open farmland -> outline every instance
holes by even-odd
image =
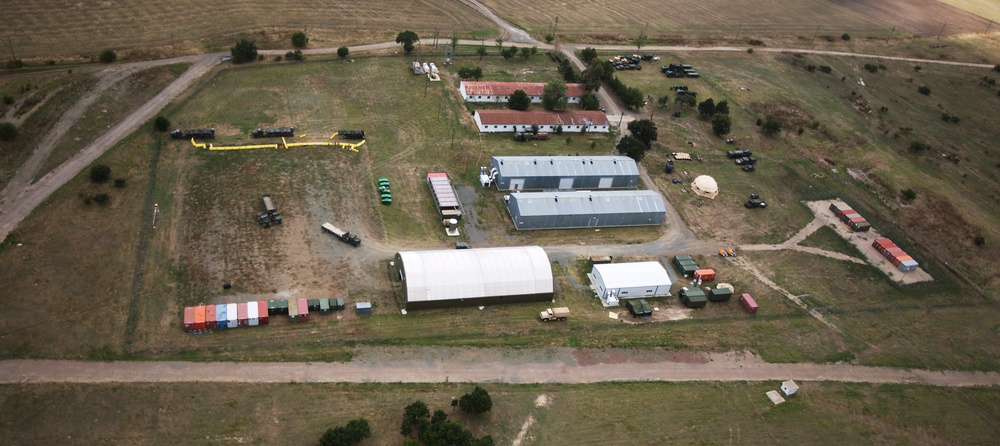
[[[223,5],[193,1],[155,3],[139,0],[67,3],[55,0],[9,3],[0,12],[0,19],[4,24],[3,39],[10,37],[18,57],[24,59],[63,57],[76,61],[93,58],[105,47],[140,57],[161,54],[202,52],[207,48],[214,51],[229,48],[237,35],[251,35],[266,47],[290,48],[289,38],[292,32],[305,29],[313,46],[333,46],[391,40],[403,29],[413,29],[423,36],[430,36],[438,27],[445,39],[454,30],[465,35],[494,35],[489,22],[457,1],[340,1],[336,3],[246,0],[230,1]]]
[[[893,0],[874,3],[861,0],[829,0],[833,3],[900,28],[914,35],[931,36],[941,32],[956,33],[985,32],[991,21],[975,14],[978,12],[988,10],[988,7],[971,7],[971,5],[951,4],[935,0]]]
[[[478,436],[490,435],[497,444],[594,445],[617,444],[628,438],[629,444],[644,445],[701,443],[770,444],[825,444],[832,437],[845,444],[992,444],[997,436],[1000,394],[996,388],[947,389],[919,386],[848,384],[820,382],[800,383],[799,393],[780,406],[772,406],[763,393],[778,388],[778,381],[765,383],[624,383],[584,385],[486,385],[493,402],[492,411],[476,417],[449,410],[451,399],[472,390],[471,384],[400,385],[272,384],[61,384],[0,386],[0,427],[8,441],[18,444],[130,444],[170,442],[209,444],[314,444],[325,430],[361,416],[367,419],[374,433],[365,445],[398,445],[404,439],[398,432],[404,406],[419,398],[433,410],[441,409]]]

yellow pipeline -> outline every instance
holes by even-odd
[[[329,139],[333,139],[337,137],[339,134],[339,132],[335,132],[335,133],[331,135]]]
[[[194,138],[192,138],[191,141],[192,145],[197,148],[202,148],[202,149],[206,148],[206,144],[204,143],[196,143]]]
[[[218,151],[239,150],[262,149],[277,149],[279,145],[275,144],[255,145],[233,146],[216,146],[209,144],[208,147],[209,150]]]

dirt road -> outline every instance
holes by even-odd
[[[526,383],[589,383],[623,381],[773,381],[782,380],[920,384],[938,386],[1000,386],[1000,373],[911,370],[838,364],[770,364],[748,354],[711,354],[684,358],[677,361],[600,363],[583,365],[576,361],[542,362],[495,362],[436,360],[377,360],[342,363],[118,362],[94,362],[39,360],[16,360],[0,361],[0,383],[22,383],[69,382],[92,383],[131,382],[247,382],[270,383],[305,382],[392,383],[481,382]]]

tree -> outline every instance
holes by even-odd
[[[502,37],[499,37],[495,39],[495,43],[498,49],[498,52],[502,52],[503,48],[503,44],[506,40]]]
[[[728,134],[731,130],[732,123],[730,115],[726,114],[718,113],[713,116],[712,121],[712,129],[715,134],[720,136]]]
[[[0,141],[11,141],[17,138],[18,134],[18,130],[14,124],[9,122],[0,122]]]
[[[637,139],[631,136],[625,136],[618,142],[617,149],[620,154],[627,156],[638,162],[642,160],[648,147]]]
[[[605,69],[604,64],[598,63],[591,63],[580,75],[580,80],[588,91],[595,91],[599,89],[602,81],[605,76]]]
[[[415,427],[419,426],[421,421],[426,422],[430,415],[429,409],[426,404],[419,400],[412,403],[405,408],[400,433],[405,436],[409,436]]]
[[[415,32],[408,30],[399,33],[397,36],[395,41],[397,44],[402,43],[405,54],[409,54],[414,48],[414,43],[420,40],[418,36]]]
[[[481,67],[478,66],[474,68],[473,73],[473,77],[476,81],[480,80],[483,75],[483,71]]]
[[[600,102],[596,95],[589,93],[585,93],[581,98],[581,107],[585,110],[600,110]]]
[[[363,418],[359,418],[348,422],[346,426],[339,426],[334,428],[328,429],[320,439],[320,446],[351,446],[371,436],[371,429],[367,420]]]
[[[501,50],[501,56],[505,59],[503,60],[508,60],[514,57],[518,52],[518,48],[512,45],[512,46],[505,48]]]
[[[627,128],[633,137],[641,142],[648,147],[650,147],[653,141],[657,140],[658,136],[658,130],[654,122],[648,119],[644,119],[640,120],[635,120],[628,123]]]
[[[986,240],[984,236],[976,236],[974,239],[974,244],[977,246],[981,246],[985,244]]]
[[[527,47],[524,47],[520,49],[520,56],[526,60],[530,58],[532,54],[531,52],[531,48]]]
[[[706,118],[711,117],[715,112],[715,104],[713,98],[709,98],[704,101],[698,104],[698,110],[701,117]]]
[[[542,97],[542,104],[544,109],[551,111],[565,106],[565,98],[567,91],[566,83],[559,81],[551,81],[544,87]]]
[[[565,81],[571,83],[575,82],[579,79],[575,70],[571,62],[567,59],[561,59],[560,64],[559,70],[563,77]]]
[[[476,386],[473,391],[462,396],[459,400],[459,407],[464,413],[479,414],[492,410],[492,401],[487,391],[479,386]]]
[[[589,65],[594,60],[598,57],[597,50],[592,47],[586,47],[581,52],[581,57],[584,63]]]
[[[538,50],[537,46],[533,46],[530,48],[530,52],[531,56],[533,56],[537,54]]]
[[[457,72],[461,79],[469,79],[473,77],[474,75],[474,68],[470,67],[463,66],[458,69]]]
[[[111,173],[111,169],[108,165],[98,164],[91,167],[90,172],[90,177],[91,181],[98,183],[103,183],[110,179]]]
[[[117,54],[113,50],[109,49],[103,49],[99,55],[99,61],[102,63],[109,64],[115,62],[117,58]]]
[[[544,37],[546,43],[551,44],[555,37],[553,34],[546,34]]]
[[[669,99],[670,101],[669,95],[663,95],[658,98],[658,105],[662,108],[666,108],[669,104]]]
[[[931,94],[931,90],[929,87],[925,86],[921,86],[918,88],[918,92],[924,95],[929,95]]]
[[[477,53],[480,57],[480,62],[487,53],[487,50],[485,46],[486,45],[482,45],[478,48]]]
[[[355,442],[371,437],[372,432],[369,424],[367,420],[363,418],[350,420],[345,427],[348,434],[352,439],[356,439]]]
[[[845,33],[841,35],[842,40],[847,41],[851,40],[851,38],[850,34],[846,33]]]
[[[342,46],[337,49],[337,54],[340,58],[345,59],[349,56],[349,48],[346,46]]]
[[[626,106],[632,109],[639,109],[644,105],[645,97],[641,91],[636,87],[628,87],[618,96]]]
[[[308,38],[304,32],[299,31],[291,34],[291,41],[292,45],[296,48],[305,48],[308,42]]]
[[[234,64],[238,64],[255,60],[258,56],[257,47],[254,41],[249,39],[244,38],[238,40],[235,46],[231,49],[232,61]]]
[[[909,201],[913,201],[917,196],[917,194],[912,188],[908,188],[901,191],[902,196],[905,200]]]
[[[694,96],[688,95],[679,95],[675,97],[675,103],[688,106],[689,107],[694,107],[697,102]]]
[[[764,133],[769,136],[773,136],[781,132],[782,128],[781,122],[771,115],[767,115],[764,119],[761,125],[761,128]]]
[[[727,114],[727,116],[730,112],[728,104],[728,101],[723,100],[723,101],[718,102],[715,106],[715,113],[720,114]]]
[[[512,93],[509,99],[508,104],[510,109],[523,111],[528,109],[531,103],[531,99],[524,90],[517,90]]]
[[[161,116],[157,116],[154,120],[154,127],[156,131],[163,132],[168,130],[171,126],[171,122],[165,117]]]

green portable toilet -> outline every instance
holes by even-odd
[[[327,315],[331,313],[330,303],[330,299],[328,298],[321,298],[320,301],[319,311],[321,315]]]
[[[345,309],[345,300],[342,298],[336,298],[335,301],[335,305],[333,305],[333,309],[337,311],[341,311]]]

